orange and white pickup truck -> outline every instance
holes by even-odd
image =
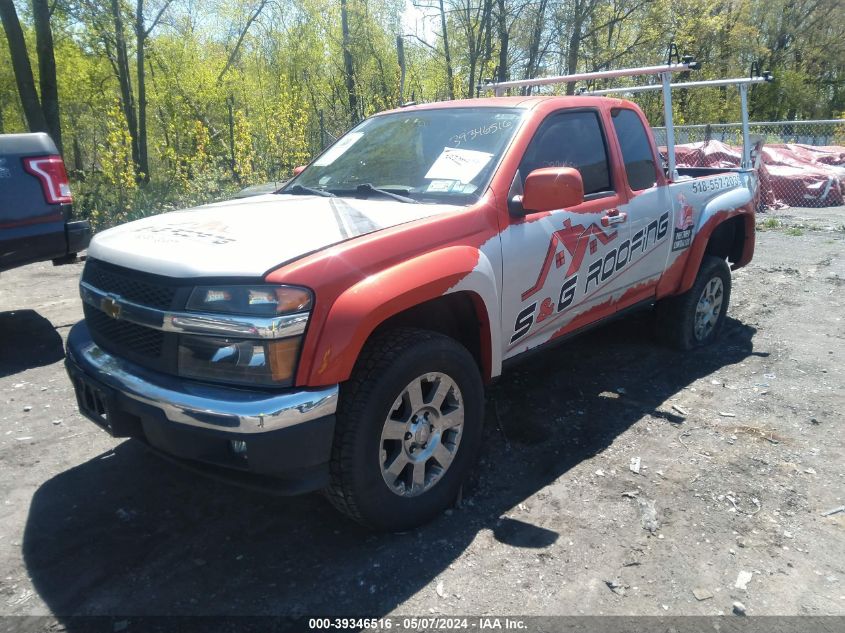
[[[724,321],[731,292],[731,270],[749,263],[754,250],[757,179],[753,168],[665,169],[643,113],[631,101],[595,96],[488,97],[412,106],[372,116],[356,126],[275,193],[154,216],[104,231],[93,238],[80,284],[85,316],[69,333],[66,362],[81,412],[115,436],[136,438],[171,457],[239,478],[260,478],[291,494],[322,489],[338,509],[374,529],[397,530],[422,524],[453,503],[481,444],[485,386],[530,350],[554,344],[633,309],[654,306],[661,334],[685,351],[712,342]]]

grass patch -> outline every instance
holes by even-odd
[[[787,235],[794,236],[802,236],[804,233],[802,229],[798,227],[790,227],[785,230],[785,234]]]
[[[771,217],[765,220],[758,225],[761,230],[773,230],[779,228],[781,225],[780,221],[775,218]]]

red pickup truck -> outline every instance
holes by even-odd
[[[67,365],[82,412],[114,435],[138,438],[166,455],[247,476],[261,476],[289,493],[323,489],[336,508],[374,529],[405,529],[431,519],[453,502],[481,444],[485,386],[526,352],[551,345],[633,309],[654,306],[660,334],[685,351],[714,341],[724,321],[731,292],[731,270],[747,264],[753,256],[757,178],[753,169],[679,170],[668,177],[642,111],[629,101],[599,97],[531,97],[477,99],[414,106],[374,115],[350,131],[276,193],[150,217],[100,233],[92,240],[80,287],[86,317],[69,335]]]

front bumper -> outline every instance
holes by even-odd
[[[338,395],[338,386],[309,390],[259,391],[206,384],[152,372],[106,352],[94,343],[83,321],[73,327],[68,337],[66,367],[74,387],[81,413],[116,437],[133,437],[172,457],[210,465],[219,474],[221,468],[246,474],[271,475],[277,479],[272,487],[280,492],[292,494],[318,489],[328,484],[328,469]]]

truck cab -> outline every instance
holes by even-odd
[[[291,494],[321,489],[338,509],[372,529],[401,530],[429,520],[453,502],[481,444],[485,384],[500,377],[508,364],[633,309],[653,307],[664,339],[686,352],[716,339],[730,301],[731,269],[745,265],[753,255],[757,179],[753,168],[714,170],[693,177],[665,169],[642,111],[621,98],[548,96],[477,99],[415,106],[375,115],[356,126],[276,193],[147,218],[103,232],[93,239],[80,287],[86,317],[69,335],[67,366],[82,412],[115,436],[136,438],[171,457],[241,477],[260,477]]]

